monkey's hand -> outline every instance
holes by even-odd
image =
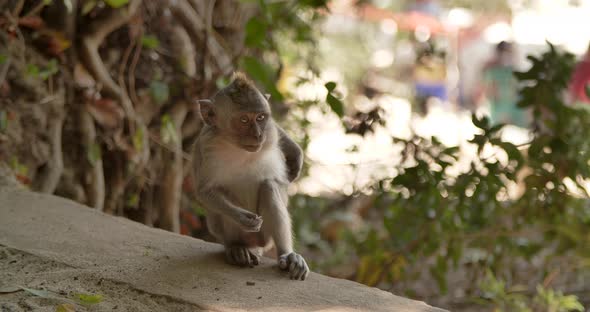
[[[262,222],[263,222],[262,217],[255,214],[247,211],[244,211],[239,213],[238,222],[240,226],[244,231],[249,232],[259,232],[261,228]]]
[[[281,269],[289,272],[290,278],[294,280],[305,280],[309,272],[308,266],[306,262],[302,256],[294,252],[289,253],[280,256],[278,261],[280,270]]]

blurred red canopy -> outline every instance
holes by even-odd
[[[351,7],[343,7],[331,8],[332,13],[337,13],[351,15],[365,20],[376,21],[391,19],[395,21],[399,30],[414,31],[418,28],[422,27],[428,30],[431,34],[443,34],[447,32],[443,24],[434,16],[416,11],[400,12],[396,13],[392,11],[384,9],[381,9],[371,5],[363,5],[359,7],[349,6]]]

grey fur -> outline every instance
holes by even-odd
[[[199,201],[207,211],[207,222],[211,233],[226,248],[226,261],[231,264],[243,266],[254,266],[258,264],[263,251],[272,248],[273,241],[276,246],[279,267],[288,272],[291,279],[304,280],[309,273],[309,269],[303,257],[293,251],[291,220],[287,207],[288,201],[287,187],[300,173],[303,161],[303,155],[300,147],[277,125],[271,119],[267,121],[264,131],[264,139],[256,151],[249,151],[240,147],[240,142],[229,129],[229,116],[237,111],[254,112],[271,112],[267,100],[244,75],[238,74],[230,85],[217,93],[212,102],[203,102],[216,118],[215,122],[205,124],[196,142],[194,156],[195,178],[195,190]]]

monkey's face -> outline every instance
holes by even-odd
[[[269,112],[237,112],[231,117],[230,126],[234,135],[233,136],[233,141],[235,145],[249,152],[258,152],[264,144],[267,138],[267,128],[266,128],[269,117]]]

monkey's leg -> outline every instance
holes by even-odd
[[[259,216],[251,212],[237,206],[227,199],[224,193],[218,189],[209,189],[205,190],[200,190],[197,194],[198,198],[203,204],[207,210],[220,214],[225,218],[233,221],[242,228],[245,232],[259,232],[262,224],[262,218]]]
[[[291,220],[287,208],[287,196],[285,186],[276,181],[267,180],[262,183],[259,190],[258,204],[259,211],[265,220],[262,230],[265,235],[270,234],[274,240],[277,250],[279,267],[283,270],[288,271],[291,279],[304,280],[309,273],[309,269],[303,257],[293,251],[292,235],[291,230]]]
[[[219,243],[223,243],[223,221],[222,216],[216,213],[212,212],[208,212],[206,218],[207,226],[209,233],[211,233]]]
[[[235,226],[230,220],[224,220],[223,229],[223,236],[226,260],[230,264],[242,266],[248,266],[252,267],[259,264],[260,260],[260,256],[255,251],[249,248],[248,236],[259,234],[246,232]]]

